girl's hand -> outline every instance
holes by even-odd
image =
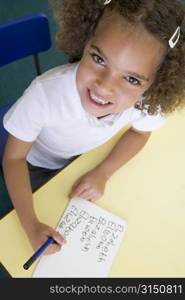
[[[28,229],[30,230],[26,232],[31,244],[34,251],[38,250],[39,247],[50,237],[52,237],[56,242],[57,243],[53,243],[47,247],[47,248],[43,253],[44,255],[58,252],[61,248],[61,246],[65,244],[66,242],[62,236],[62,235],[57,232],[52,228],[49,226],[38,221],[38,222],[34,224],[32,228]]]
[[[85,199],[94,201],[103,196],[107,179],[99,172],[95,169],[91,170],[93,171],[90,171],[78,179],[72,187],[72,190],[70,194],[69,195],[70,198],[77,196],[77,197],[81,197]]]

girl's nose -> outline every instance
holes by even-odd
[[[101,73],[96,80],[96,84],[98,89],[100,92],[100,94],[111,95],[113,94],[115,89],[116,83],[115,78],[109,74],[105,73],[103,74]]]

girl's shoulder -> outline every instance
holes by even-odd
[[[66,77],[70,77],[75,71],[77,66],[77,63],[71,63],[73,64],[67,63],[69,64],[65,64],[57,66],[49,70],[38,76],[37,77],[37,82],[41,83],[42,84],[48,81],[54,81],[58,79],[62,79],[60,78],[64,76]]]
[[[133,107],[132,109],[131,122],[133,127],[139,130],[148,131],[152,131],[158,129],[163,125],[166,123],[166,115],[162,113],[161,108],[159,105],[158,108],[157,113],[152,115],[148,113],[148,109],[147,104],[145,108],[146,109],[140,110],[138,109]]]

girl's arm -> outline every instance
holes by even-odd
[[[69,196],[72,197],[78,196],[87,199],[92,200],[96,200],[103,195],[105,187],[106,182],[113,174],[117,170],[121,167],[139,152],[143,147],[146,143],[150,136],[151,132],[143,132],[133,129],[135,128],[130,128],[123,134],[112,150],[106,158],[96,167],[92,170],[81,177],[75,183],[72,188],[72,190]]]
[[[113,173],[121,167],[139,152],[144,146],[148,140],[151,134],[151,132],[145,132],[139,131],[133,128],[130,128],[123,134],[119,140],[105,160],[100,163],[96,168],[97,171],[103,174],[108,179],[111,177]]]
[[[31,142],[24,142],[10,135],[8,138],[3,158],[3,169],[5,180],[10,197],[15,208],[19,218],[22,225],[26,230],[37,222],[37,218],[34,210],[33,205],[32,193],[28,170],[26,161],[26,157],[33,143]]]
[[[22,225],[35,251],[42,243],[44,243],[48,236],[51,236],[59,243],[51,245],[45,253],[50,253],[55,252],[61,248],[58,244],[63,244],[63,239],[61,235],[54,230],[48,226],[40,222],[37,217],[34,209],[31,186],[27,164],[26,157],[33,143],[34,142],[25,142],[10,135],[8,138],[4,153],[3,160],[3,171],[7,188],[11,199],[17,214]]]

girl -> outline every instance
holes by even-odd
[[[107,181],[113,173],[135,155],[146,143],[152,131],[161,127],[164,123],[167,115],[177,109],[183,107],[185,97],[185,12],[183,4],[178,0],[111,0],[102,1],[98,0],[59,0],[54,2],[55,15],[60,27],[57,37],[59,48],[68,55],[70,64],[57,67],[36,78],[22,96],[7,113],[4,118],[4,126],[9,135],[4,154],[3,165],[4,175],[9,193],[22,225],[35,251],[50,235],[56,240],[56,244],[51,245],[45,253],[52,253],[58,251],[64,242],[63,237],[53,229],[38,220],[33,207],[32,192],[77,156],[104,143],[114,135],[124,126],[130,122],[131,126],[121,138],[106,159],[100,163],[97,167],[81,177],[73,186],[70,197],[78,196],[91,200],[95,200],[102,196]]]

